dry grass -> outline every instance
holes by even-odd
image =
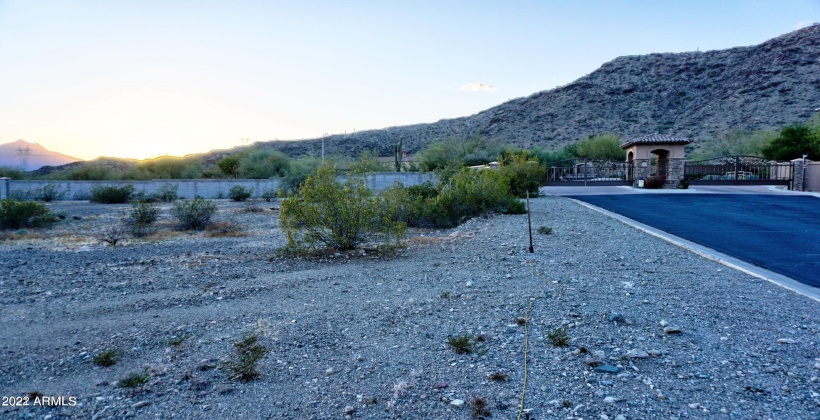
[[[239,237],[248,236],[248,234],[239,223],[231,220],[227,220],[223,221],[211,222],[207,227],[204,236],[209,237]]]
[[[421,245],[425,245],[436,244],[444,242],[446,238],[442,237],[430,236],[419,236],[411,238],[406,241],[410,244]]]

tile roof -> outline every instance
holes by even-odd
[[[645,136],[632,139],[621,145],[621,148],[625,149],[636,144],[687,144],[692,143],[690,139],[670,136],[655,133]]]

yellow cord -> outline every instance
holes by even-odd
[[[529,320],[529,314],[534,302],[536,298],[530,298],[528,309],[525,314],[525,325],[524,323],[525,335],[524,360],[523,364],[524,371],[522,388],[517,419],[520,420],[524,409],[525,394],[527,385],[528,367],[527,363],[528,357],[528,346],[529,336],[528,332]],[[546,277],[542,276],[535,271],[534,265],[534,261],[530,259],[531,270],[534,276],[541,278],[543,280],[549,285],[558,289],[558,293],[559,295],[563,294],[564,290],[561,286],[548,280]]]
[[[527,310],[525,314],[525,321],[524,325],[525,333],[524,361],[524,369],[523,382],[519,406],[519,410],[517,419],[520,420],[523,412],[524,406],[525,394],[527,382],[527,377],[528,369],[527,365],[528,347],[528,333],[529,317],[529,313],[533,305],[534,299],[530,299],[529,305]]]

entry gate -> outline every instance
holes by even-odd
[[[684,165],[684,178],[692,185],[791,185],[793,180],[793,165],[789,162],[768,161],[764,158],[755,156],[730,156],[698,161],[687,161]]]
[[[587,159],[578,158],[546,163],[547,169],[543,185],[550,186],[576,186],[581,185],[585,186],[602,185],[632,185],[634,170],[633,162]]]

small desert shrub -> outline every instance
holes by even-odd
[[[231,187],[228,194],[229,198],[233,200],[238,202],[247,200],[252,194],[252,189],[248,189],[244,187],[239,185],[234,185],[236,186]]]
[[[679,189],[688,189],[689,187],[689,180],[687,179],[684,179],[680,180],[676,188]]]
[[[121,388],[134,388],[144,384],[148,383],[150,376],[146,368],[141,372],[132,372],[122,378],[118,381],[117,386]]]
[[[649,189],[661,189],[665,185],[666,177],[663,176],[653,175],[646,178],[644,182],[644,188]]]
[[[322,165],[301,184],[297,193],[281,200],[280,224],[287,237],[288,246],[298,248],[311,248],[318,245],[333,249],[344,250],[354,249],[370,240],[380,240],[388,245],[391,239],[398,239],[404,234],[405,224],[395,219],[394,212],[400,203],[388,195],[375,195],[365,184],[363,178],[351,175],[343,184],[335,180],[335,171],[333,165]]]
[[[261,195],[262,198],[267,202],[271,202],[273,198],[277,198],[277,193],[274,189],[269,189],[264,191]]]
[[[179,228],[185,230],[201,230],[207,227],[212,217],[217,212],[217,207],[213,202],[200,198],[189,200],[179,201],[173,204],[172,211],[173,216],[179,221]]]
[[[265,210],[258,204],[260,203],[256,200],[251,199],[251,200],[246,201],[244,207],[244,211],[250,213],[255,213],[262,212]]]
[[[155,203],[147,201],[137,201],[131,204],[133,205],[128,217],[124,221],[129,233],[134,237],[141,238],[149,235],[155,232],[154,223],[159,219],[160,209]]]
[[[552,230],[553,231],[551,227],[543,226],[539,226],[537,230],[538,233],[546,235],[551,234],[552,234]]]
[[[145,201],[139,201],[133,203],[128,219],[130,223],[144,225],[150,225],[154,223],[159,219],[160,209],[156,204]]]
[[[473,337],[469,334],[463,334],[461,335],[448,337],[448,343],[454,351],[458,354],[469,354],[474,351],[473,344]]]
[[[471,416],[475,418],[483,418],[490,417],[491,413],[488,409],[488,405],[486,399],[478,396],[474,396],[470,401],[471,407],[472,405]]]
[[[233,343],[235,352],[230,359],[224,362],[222,367],[228,374],[230,379],[234,380],[249,381],[257,378],[261,375],[257,370],[256,365],[264,356],[269,350],[258,343],[258,336],[255,334],[250,334],[240,341]]]
[[[172,338],[168,339],[167,344],[172,347],[178,347],[186,340],[192,336],[188,334],[181,334],[181,335],[170,337]]]
[[[163,202],[172,202],[178,199],[178,190],[179,186],[175,184],[169,183],[165,183],[157,189],[157,191],[152,195]]]
[[[568,345],[569,341],[569,337],[566,331],[566,327],[561,327],[547,333],[547,337],[551,345],[555,347],[564,347]]]
[[[54,184],[49,183],[45,185],[40,189],[38,189],[35,193],[38,199],[44,202],[50,202],[62,199],[65,193],[62,191]]]
[[[55,222],[56,218],[43,204],[32,201],[18,201],[10,199],[0,200],[0,229],[17,229],[46,226]]]
[[[508,379],[508,375],[505,373],[501,371],[497,371],[487,375],[488,379],[495,381],[505,381]]]
[[[117,361],[117,359],[120,353],[114,349],[107,349],[97,354],[92,358],[92,362],[98,366],[107,367],[113,366]]]
[[[206,236],[211,237],[229,237],[244,236],[245,234],[243,226],[234,220],[225,220],[211,223],[206,227]]]
[[[92,188],[90,200],[92,202],[106,204],[117,204],[128,203],[136,191],[132,185],[125,185],[120,187],[110,186],[96,186]]]
[[[128,236],[128,230],[124,225],[116,224],[118,225],[111,226],[103,230],[97,237],[100,242],[104,242],[112,246],[116,246],[118,242],[125,240]]]

